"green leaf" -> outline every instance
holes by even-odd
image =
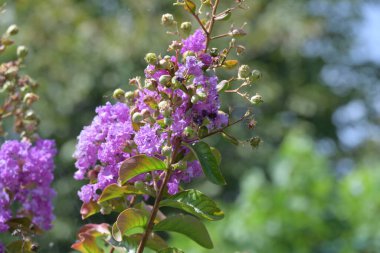
[[[158,251],[157,253],[183,253],[185,252],[181,250],[176,248],[170,247],[171,248],[166,248]]]
[[[95,214],[100,211],[101,207],[95,202],[91,201],[87,203],[83,203],[81,208],[80,211],[81,216],[82,214],[82,219],[85,219]]]
[[[137,195],[147,194],[147,192],[139,189],[131,185],[119,186],[120,185],[114,183],[109,185],[103,190],[101,195],[97,201],[99,204],[110,200],[122,197],[129,194],[139,194]]]
[[[138,234],[134,234],[129,236],[123,236],[123,240],[120,242],[116,241],[111,237],[108,241],[109,243],[115,247],[120,248],[126,249],[128,253],[132,250],[135,250],[138,246],[143,234],[139,233]],[[154,233],[151,233],[146,243],[146,247],[147,247],[153,250],[157,251],[168,247],[167,243],[161,237]]]
[[[185,0],[185,4],[184,6],[185,10],[186,10],[194,14],[196,10],[196,6],[194,2],[190,0]]]
[[[104,251],[101,245],[102,243],[104,247],[105,240],[110,234],[109,225],[105,223],[100,224],[88,224],[83,226],[78,233],[78,241],[71,246],[71,248],[83,253],[103,253]]]
[[[122,185],[123,184],[125,183],[129,180],[143,173],[144,173],[157,170],[166,170],[167,168],[164,162],[161,160],[157,158],[144,155],[138,155],[127,159],[123,162],[120,168],[119,173],[119,179]]]
[[[178,214],[180,215],[174,215],[169,217],[155,225],[153,229],[155,231],[168,231],[180,233],[185,235],[202,246],[209,249],[213,248],[213,244],[205,226],[196,218],[192,216],[188,215]]]
[[[133,208],[129,208],[120,213],[120,214],[117,219],[117,220],[112,227],[112,234],[114,238],[117,242],[122,240],[122,236],[129,230],[139,227],[144,227],[146,224],[148,220],[148,213],[142,210],[137,209]]]
[[[7,245],[6,250],[7,253],[19,253],[21,252],[26,253],[30,253],[37,252],[32,250],[33,246],[33,245],[31,241],[27,241],[20,240],[12,242],[11,243]]]
[[[183,191],[175,195],[171,196],[167,199],[161,201],[160,206],[167,206],[180,209],[196,216],[202,218],[209,220],[219,220],[223,218],[224,214],[212,199],[208,197],[199,191],[194,189]]]
[[[199,161],[201,165],[203,171],[207,178],[212,182],[219,185],[225,185],[226,183],[224,178],[220,171],[219,167],[218,162],[210,148],[209,145],[204,142],[200,141],[192,144],[191,145],[185,144],[187,147],[191,149],[191,150]]]

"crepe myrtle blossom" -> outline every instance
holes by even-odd
[[[55,195],[55,191],[50,186],[53,179],[54,161],[54,157],[57,153],[54,141],[40,139],[33,144],[28,141],[9,140],[2,144],[0,151],[0,232],[5,232],[8,228],[7,221],[12,218],[12,203],[17,202],[22,206],[17,211],[16,217],[20,217],[24,215],[32,217],[32,222],[41,228],[46,230],[51,228],[51,223],[54,217],[52,212],[53,208],[51,203],[52,199]]]

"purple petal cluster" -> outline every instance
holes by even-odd
[[[53,210],[51,200],[55,196],[55,192],[50,186],[53,179],[54,161],[54,157],[57,153],[54,141],[41,139],[33,144],[27,141],[17,141],[15,140],[7,141],[0,147],[0,232],[5,232],[8,228],[6,222],[12,218],[11,207],[12,209],[12,203],[17,202],[21,204],[21,207],[17,215],[26,214],[31,217],[33,222],[40,227],[47,230],[51,228],[51,223],[54,217],[52,211]]]
[[[133,97],[124,103],[120,102],[113,105],[109,103],[96,109],[97,114],[90,125],[85,127],[78,137],[78,142],[74,155],[77,171],[74,176],[78,181],[86,178],[90,179],[90,183],[82,187],[78,194],[81,200],[86,203],[97,200],[102,190],[108,185],[117,181],[120,165],[127,158],[139,154],[144,154],[161,158],[165,157],[162,150],[163,146],[170,146],[175,138],[187,139],[194,138],[184,134],[184,129],[189,128],[197,132],[200,126],[207,126],[210,132],[228,124],[228,115],[220,111],[220,102],[217,87],[218,79],[214,71],[207,69],[213,64],[213,58],[208,54],[204,52],[206,47],[206,37],[202,30],[198,30],[182,42],[182,53],[190,51],[187,57],[181,62],[175,57],[165,57],[166,64],[171,67],[165,69],[160,65],[148,65],[145,71],[145,76],[148,80],[146,88],[139,87],[138,91],[134,93]],[[201,175],[202,171],[198,161],[187,162],[187,169],[175,171],[170,178],[168,185],[168,193],[173,194],[177,193],[180,182],[188,182],[193,178]],[[164,75],[169,75],[181,83],[182,88],[160,83],[160,77]],[[140,113],[144,118],[143,122],[132,122],[133,113]],[[199,95],[200,100],[191,100],[194,95]],[[144,174],[137,180],[145,180]],[[157,172],[159,176],[163,173]]]

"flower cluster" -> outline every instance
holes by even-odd
[[[129,82],[138,88],[134,91],[125,92],[119,89],[115,91],[114,96],[119,102],[113,105],[109,103],[96,109],[97,114],[90,125],[84,128],[80,134],[74,155],[77,171],[74,176],[78,181],[87,178],[91,181],[79,191],[79,198],[86,203],[97,200],[102,190],[108,185],[117,181],[120,165],[127,158],[139,154],[144,154],[158,158],[163,159],[173,152],[173,145],[176,139],[191,141],[199,137],[199,132],[207,133],[228,125],[228,115],[220,111],[220,102],[217,90],[218,79],[215,73],[210,67],[214,61],[213,57],[206,52],[206,37],[202,30],[197,30],[194,34],[183,40],[181,45],[182,60],[178,56],[170,56],[158,57],[154,54],[148,54],[146,58],[148,65],[145,71],[145,81],[142,85],[140,78],[133,79]],[[192,178],[200,176],[202,172],[199,162],[193,159],[179,164],[174,164],[175,169],[168,183],[168,194],[177,194],[180,182],[189,182]],[[131,183],[137,180],[143,181],[147,184],[153,184],[152,175],[141,175],[131,181]],[[158,183],[163,180],[163,173],[157,172],[152,173]],[[184,155],[190,151],[183,147],[181,151]]]
[[[27,217],[31,218],[32,222],[43,229],[50,229],[53,217],[51,200],[55,194],[54,190],[50,186],[53,179],[54,159],[56,150],[54,141],[41,139],[32,144],[27,141],[21,141],[13,140],[7,141],[0,147],[0,232],[5,232],[8,228],[7,221],[12,218],[12,208],[14,202],[18,202],[21,206],[17,212],[16,217]]]

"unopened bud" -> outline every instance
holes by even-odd
[[[230,32],[229,33],[230,36],[234,37],[238,37],[245,36],[247,33],[242,29],[237,28],[239,29],[234,29]]]
[[[217,48],[211,48],[210,51],[210,55],[214,57],[218,56],[219,52],[219,49]]]
[[[191,22],[183,22],[180,27],[182,31],[186,34],[190,34],[192,27],[192,26]]]
[[[156,89],[157,85],[156,81],[152,79],[145,79],[145,83],[144,87],[149,90],[153,90],[152,91]]]
[[[237,55],[239,55],[245,52],[246,48],[244,46],[240,45],[239,45],[237,46],[236,47],[236,51]]]
[[[196,92],[196,96],[197,94],[199,98],[199,100],[203,101],[207,98],[207,94],[202,90],[199,90],[199,88]]]
[[[134,92],[130,91],[126,91],[128,92],[125,92],[124,96],[125,98],[128,102],[132,102],[134,98]]]
[[[250,100],[250,101],[253,105],[257,105],[263,103],[263,101],[262,96],[257,93],[255,94],[257,95],[252,96]]]
[[[164,123],[167,127],[168,126],[172,124],[172,119],[168,117],[165,117],[164,119]]]
[[[257,137],[252,137],[249,141],[250,144],[252,148],[257,148],[262,142],[262,140],[260,138],[260,137],[255,136]]]
[[[205,126],[203,126],[199,128],[198,132],[198,136],[201,138],[205,137],[208,133],[208,128]]]
[[[171,81],[173,85],[173,88],[177,89],[181,87],[181,82],[179,81],[177,76],[174,76]]]
[[[261,79],[262,77],[262,75],[260,71],[255,69],[256,70],[254,70],[251,72],[250,81],[253,82]]]
[[[39,97],[39,96],[33,93],[26,93],[23,99],[23,102],[29,106],[33,103],[37,101],[38,101]]]
[[[184,128],[183,134],[188,138],[193,137],[195,133],[195,132],[193,128],[189,126],[188,126]]]
[[[154,53],[147,53],[144,59],[145,59],[145,61],[149,64],[154,65],[156,64],[158,59],[156,54]]]
[[[28,48],[24,46],[18,46],[17,51],[17,56],[20,58],[25,58],[27,56],[28,52]]]
[[[150,117],[150,113],[148,109],[144,109],[141,111],[141,115],[142,114],[144,119],[149,118]]]
[[[113,92],[113,98],[119,101],[123,101],[125,98],[125,91],[119,88],[117,89]]]
[[[159,62],[159,67],[162,69],[170,69],[170,62],[164,59],[161,59]]]
[[[172,77],[169,75],[162,75],[161,77],[160,75],[159,81],[161,84],[166,86],[169,87],[171,82]]]
[[[180,160],[180,161],[174,164],[173,165],[173,169],[176,170],[186,170],[187,168],[187,162],[182,160]]]
[[[192,51],[186,51],[183,55],[183,59],[185,59],[190,56],[195,56],[195,53]]]
[[[18,27],[16,27],[18,26],[14,24],[10,26],[9,26],[6,32],[8,35],[16,35],[19,31]]]
[[[161,152],[162,154],[163,155],[168,157],[171,156],[172,152],[172,148],[169,146],[165,145],[165,147],[164,145]]]
[[[174,24],[174,18],[172,14],[168,13],[164,14],[163,14],[161,18],[161,23],[165,26],[170,26]]]
[[[199,95],[196,94],[192,96],[191,99],[191,103],[195,104],[196,103],[200,100],[200,99]]]
[[[142,121],[143,119],[143,115],[139,112],[135,112],[132,117],[132,121],[135,123],[138,123]]]
[[[251,74],[250,71],[250,67],[247,65],[241,65],[239,68],[238,73],[238,77],[242,79],[248,78]]]

